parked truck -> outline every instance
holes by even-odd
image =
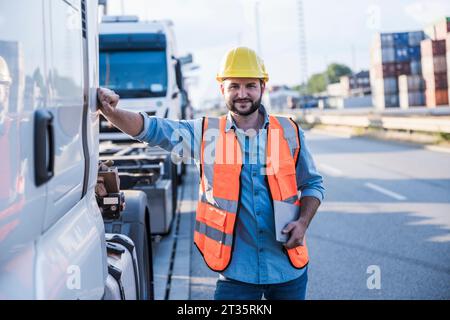
[[[184,85],[182,65],[192,62],[192,56],[179,57],[172,21],[167,20],[141,21],[135,16],[103,16],[100,26],[99,44],[100,54],[100,86],[114,90],[120,97],[119,108],[132,111],[144,112],[151,116],[177,120],[185,118],[189,107],[188,95]],[[100,117],[101,159],[114,161],[127,188],[144,191],[150,199],[152,234],[165,235],[170,231],[177,204],[177,192],[184,170],[183,162],[174,160],[170,153],[158,147],[150,147],[136,142],[109,123],[106,118]],[[160,180],[149,177],[156,168],[160,168]]]
[[[150,235],[150,208],[146,193],[134,190],[120,190],[117,169],[99,162],[99,115],[97,111],[97,89],[99,85],[99,55],[97,2],[84,0],[17,0],[0,2],[0,299],[149,299],[153,297],[152,257]],[[149,176],[156,178],[162,172],[156,167]]]

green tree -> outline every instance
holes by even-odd
[[[352,70],[347,66],[343,64],[333,63],[327,67],[326,74],[328,78],[328,83],[336,83],[340,81],[340,77],[347,75],[351,75],[352,74]]]
[[[332,83],[336,83],[340,81],[340,77],[347,75],[351,75],[352,71],[349,67],[343,64],[335,63],[331,63],[327,68],[325,72],[319,73],[314,74],[308,79],[306,87],[306,93],[311,94],[322,92],[326,90],[327,85]],[[299,90],[301,86],[297,85],[297,86],[293,87],[294,90]]]
[[[309,78],[307,86],[307,90],[309,94],[321,92],[326,90],[327,82],[326,80],[325,73],[316,73],[318,74],[314,74]]]

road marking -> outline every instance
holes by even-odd
[[[347,132],[343,132],[333,131],[321,129],[314,128],[310,130],[313,133],[323,135],[347,139],[352,138],[352,134]]]
[[[336,177],[344,175],[342,171],[338,169],[333,167],[322,163],[318,165],[318,166],[321,172],[322,171],[327,175]]]
[[[374,190],[391,197],[397,200],[402,201],[403,201],[408,199],[404,196],[394,192],[381,187],[372,183],[368,183],[370,182],[366,183],[365,182],[365,186],[369,188]]]
[[[425,146],[425,149],[432,151],[438,152],[449,153],[450,153],[450,148],[448,147],[444,147],[431,145],[429,146]]]

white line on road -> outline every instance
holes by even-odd
[[[369,188],[374,190],[391,197],[397,200],[402,201],[406,200],[408,199],[404,196],[386,189],[372,183],[365,183],[365,186]]]
[[[319,170],[330,176],[338,177],[343,175],[343,173],[342,171],[338,169],[333,167],[326,164],[320,163],[319,165],[318,163]]]
[[[449,153],[450,153],[450,148],[446,147],[443,147],[431,145],[429,146],[425,146],[425,149],[432,151],[438,152]]]
[[[340,132],[327,130],[314,128],[310,130],[312,131],[310,132],[322,135],[331,136],[335,137],[348,139],[352,137],[352,134],[348,132]]]

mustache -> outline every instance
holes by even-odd
[[[237,99],[233,100],[234,103],[239,102],[252,102],[250,103],[254,102],[250,99]]]

